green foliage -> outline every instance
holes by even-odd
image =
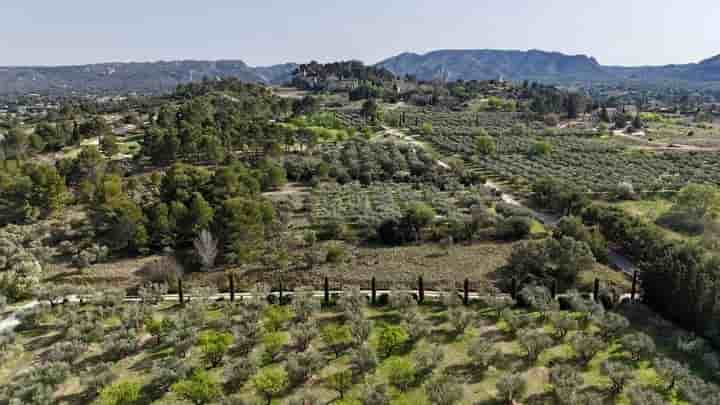
[[[417,375],[417,370],[414,363],[411,360],[404,357],[394,357],[386,361],[385,365],[389,383],[402,391],[406,390],[416,381]]]
[[[532,157],[543,157],[549,155],[552,151],[552,146],[550,143],[543,141],[536,141],[532,145],[528,151],[528,155]]]
[[[632,359],[636,361],[641,360],[639,359],[653,355],[655,351],[655,343],[647,334],[639,332],[631,334],[625,335],[620,341],[624,348],[626,348],[631,354]]]
[[[518,373],[510,372],[502,375],[498,380],[496,384],[497,394],[498,399],[508,404],[511,404],[522,397],[525,393],[527,389],[527,384],[522,375]]]
[[[173,393],[182,398],[197,405],[202,405],[217,401],[222,397],[222,385],[213,374],[211,374],[204,370],[198,370],[188,379],[174,383],[171,389]]]
[[[288,322],[292,319],[294,315],[290,307],[277,305],[271,305],[266,308],[264,313],[263,324],[264,328],[269,332],[277,332],[283,329]]]
[[[573,367],[564,365],[565,366],[556,366],[551,369],[550,380],[553,385],[553,387],[556,399],[562,404],[571,405],[577,403],[577,393],[584,383],[582,376]]]
[[[323,328],[321,333],[323,340],[328,347],[339,357],[345,349],[351,345],[353,339],[350,327],[346,325],[330,324]]]
[[[460,402],[463,397],[463,386],[451,376],[443,375],[430,380],[425,386],[425,391],[432,404],[443,405],[452,405]]]
[[[277,396],[284,392],[287,389],[289,381],[287,372],[283,369],[279,367],[273,367],[261,370],[252,380],[253,387],[258,394],[266,399],[268,405],[272,402],[272,398]]]
[[[221,364],[225,355],[228,351],[233,342],[234,338],[232,334],[213,331],[206,331],[200,335],[198,343],[203,354],[204,359],[210,367],[216,367]]]
[[[422,124],[421,130],[424,135],[432,135],[434,130],[432,123],[428,122]]]
[[[281,332],[275,332],[271,333],[267,333],[264,335],[262,340],[264,349],[264,358],[267,363],[272,362],[282,350],[282,349],[287,342],[287,339],[285,334]]]
[[[351,370],[345,370],[335,373],[328,377],[328,388],[329,388],[339,393],[340,399],[344,398],[346,392],[352,388],[353,384],[353,375]]]
[[[518,335],[520,345],[526,352],[527,359],[534,362],[542,351],[552,346],[553,342],[549,335],[543,332],[533,329],[521,331]]]
[[[115,155],[120,151],[117,139],[113,134],[109,134],[102,137],[100,141],[100,147],[102,151],[107,155],[105,156],[111,157]]]
[[[29,164],[24,164],[19,172],[6,172],[0,173],[0,207],[4,208],[0,217],[0,224],[24,222],[47,216],[63,208],[64,204],[69,197],[65,183],[65,180],[53,166]]]
[[[616,395],[620,393],[626,385],[633,377],[633,370],[627,365],[620,362],[612,361],[608,361],[603,362],[601,370],[604,375],[607,376],[611,383],[610,388],[611,392]]]
[[[596,336],[585,332],[577,332],[570,341],[571,346],[583,364],[588,364],[596,354],[605,349],[607,345],[603,340]]]
[[[387,324],[382,326],[377,338],[377,349],[379,354],[383,357],[389,357],[401,351],[410,340],[408,333],[405,328],[399,325],[389,325]]]
[[[548,281],[557,280],[561,292],[574,286],[578,275],[581,271],[590,267],[594,264],[595,258],[586,243],[567,237],[563,237],[559,240],[551,238],[538,241],[532,241],[521,244],[514,248],[507,267],[508,275],[523,280],[536,278]]]
[[[99,402],[103,405],[133,405],[138,404],[141,397],[141,385],[135,382],[128,381],[117,383],[105,388],[101,392]]]
[[[492,155],[496,153],[497,147],[495,142],[493,138],[487,135],[481,135],[476,138],[475,145],[477,153],[483,155]]]

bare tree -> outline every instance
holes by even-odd
[[[201,262],[204,271],[209,271],[214,266],[216,258],[218,254],[218,242],[208,230],[202,230],[199,237],[194,240],[194,246],[197,254]]]

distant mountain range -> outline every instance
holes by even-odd
[[[172,90],[179,84],[199,80],[205,77],[236,77],[244,81],[272,84],[288,81],[297,64],[285,64],[268,67],[251,67],[239,60],[220,60],[218,61],[184,61],[125,63],[108,63],[88,65],[48,67],[0,67],[0,95],[35,93],[67,94],[72,92],[109,93],[143,92],[158,93]]]
[[[423,55],[412,53],[403,53],[380,62],[376,66],[385,68],[400,76],[413,75],[422,80],[442,79],[451,80],[484,80],[502,78],[509,80],[531,80],[555,83],[620,82],[627,81],[654,83],[659,84],[671,82],[691,86],[703,86],[720,83],[720,55],[697,63],[675,65],[638,67],[604,66],[592,57],[534,50],[526,51],[502,50],[438,50]],[[273,84],[287,83],[298,65],[293,63],[263,67],[251,67],[240,60],[220,60],[216,61],[183,61],[124,63],[110,63],[87,65],[48,67],[0,67],[0,95],[18,95],[28,93],[67,94],[73,92],[89,93],[166,92],[175,88],[178,84],[209,77],[236,77],[245,81]]]
[[[595,58],[583,55],[567,55],[555,52],[548,52],[536,50],[525,51],[501,50],[439,50],[422,55],[411,53],[404,53],[383,61],[377,64],[399,75],[413,75],[422,80],[440,79],[455,80],[485,80],[501,78],[509,80],[532,80],[563,83],[572,82],[607,82],[630,81],[655,82],[666,81],[683,82],[697,84],[720,81],[720,55],[697,63],[677,65],[633,67],[605,66],[599,64]]]

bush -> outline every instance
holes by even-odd
[[[263,322],[264,328],[269,332],[276,332],[282,330],[285,325],[293,318],[293,314],[289,307],[276,305],[271,305],[265,310]]]
[[[270,405],[273,397],[278,396],[286,390],[288,386],[288,375],[286,371],[279,367],[262,369],[253,379],[253,387],[258,394],[266,399],[268,405]]]
[[[131,405],[139,403],[141,391],[141,385],[135,382],[119,382],[103,389],[100,395],[100,403],[103,405]]]
[[[338,392],[340,399],[343,399],[346,392],[352,387],[353,383],[353,376],[351,370],[346,370],[335,373],[328,378],[328,388]]]
[[[0,293],[12,302],[24,299],[29,297],[31,293],[39,283],[42,272],[42,267],[36,258],[27,250],[22,245],[18,244],[11,239],[0,234]]]
[[[262,340],[264,349],[263,355],[263,359],[266,363],[270,363],[274,361],[277,356],[281,353],[283,347],[286,343],[286,334],[278,332],[274,332],[272,333],[268,333],[264,335]]]
[[[222,385],[213,375],[204,370],[199,370],[194,373],[190,379],[184,380],[176,383],[172,386],[172,390],[177,396],[197,405],[207,404],[215,401],[222,397]]]
[[[296,349],[301,352],[307,350],[312,340],[316,338],[319,334],[317,323],[314,321],[309,321],[302,323],[298,324],[293,328],[291,332],[291,336],[292,342]]]
[[[225,365],[223,372],[224,376],[228,383],[232,384],[234,386],[241,386],[257,371],[258,365],[256,359],[252,358],[246,358],[242,357],[233,359],[230,363]]]
[[[519,240],[527,238],[531,232],[533,222],[532,218],[520,216],[513,216],[509,218],[499,220],[496,226],[496,237],[501,240]]]
[[[364,344],[352,351],[350,363],[354,370],[360,375],[369,373],[376,368],[378,364],[378,360],[375,352],[370,345]]]
[[[534,362],[542,351],[552,346],[553,342],[549,335],[537,330],[524,330],[519,333],[519,344],[525,349],[528,361],[529,360]]]
[[[420,348],[413,353],[413,359],[416,366],[417,370],[420,375],[427,375],[433,372],[442,362],[445,354],[440,346],[436,345],[430,345],[432,346]]]
[[[574,335],[570,341],[570,343],[575,352],[583,364],[588,364],[596,354],[605,349],[606,343],[601,339],[594,335],[583,332],[579,332]]]
[[[313,350],[309,350],[301,353],[292,353],[288,355],[286,366],[286,370],[289,378],[289,382],[294,386],[298,386],[304,383],[314,374],[324,366],[324,361],[323,356],[318,352]]]
[[[337,357],[352,344],[353,339],[350,328],[347,326],[343,326],[336,324],[331,324],[322,329],[322,336],[325,343],[336,355]]]
[[[220,333],[213,331],[208,331],[200,335],[199,344],[205,361],[213,368],[219,366],[222,362],[225,355],[229,350],[231,344],[233,343],[234,339],[233,335],[228,333]]]
[[[499,351],[493,347],[493,343],[484,338],[475,339],[468,348],[468,356],[470,357],[473,368],[477,371],[484,372],[499,358]]]
[[[583,384],[583,378],[576,370],[569,366],[557,366],[552,368],[550,375],[550,380],[553,385],[555,395],[558,402],[563,404],[572,405],[576,403],[576,396],[577,392]]]
[[[372,381],[368,379],[364,383],[361,395],[361,399],[362,405],[390,405],[390,398],[389,387],[384,383],[380,382],[380,383]]]
[[[326,262],[332,264],[337,264],[343,262],[347,254],[347,250],[342,245],[338,244],[331,244],[327,250],[326,258]]]
[[[443,405],[452,405],[461,401],[463,397],[463,386],[456,381],[453,377],[447,375],[443,375],[429,381],[425,386],[425,391],[432,404]]]
[[[516,400],[523,396],[527,389],[527,385],[521,374],[515,373],[506,373],[501,376],[497,382],[496,385],[498,399],[507,403],[508,404],[512,404]]]
[[[377,339],[377,350],[382,357],[388,357],[401,351],[406,345],[410,338],[406,330],[402,326],[396,325],[383,325]]]
[[[386,364],[388,380],[390,384],[403,391],[407,390],[416,380],[417,372],[415,364],[407,358],[397,357],[388,360]]]
[[[641,358],[651,356],[655,351],[655,344],[651,337],[644,333],[640,332],[638,333],[628,334],[622,338],[620,342],[624,348],[630,352],[632,360],[639,361]]]

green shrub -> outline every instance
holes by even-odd
[[[175,383],[171,388],[173,393],[182,398],[197,405],[204,405],[215,401],[222,397],[222,385],[213,375],[204,370],[198,370],[193,374],[191,378]]]
[[[272,398],[281,394],[287,389],[289,381],[287,372],[283,369],[279,367],[275,367],[262,370],[253,378],[253,387],[258,394],[266,399],[268,405],[272,403]]]
[[[408,332],[406,331],[404,327],[397,325],[383,325],[377,338],[377,349],[379,354],[383,357],[388,357],[399,352],[403,349],[410,339]]]
[[[417,373],[415,364],[409,359],[401,357],[394,357],[396,358],[389,359],[386,364],[386,369],[389,383],[402,391],[406,390],[416,381]]]
[[[225,355],[228,351],[234,340],[233,335],[228,333],[221,333],[214,331],[209,331],[202,333],[199,339],[199,344],[205,361],[212,367],[216,367],[221,364]]]
[[[99,402],[103,405],[131,405],[138,404],[140,399],[141,387],[137,382],[120,382],[105,388],[101,391]]]

